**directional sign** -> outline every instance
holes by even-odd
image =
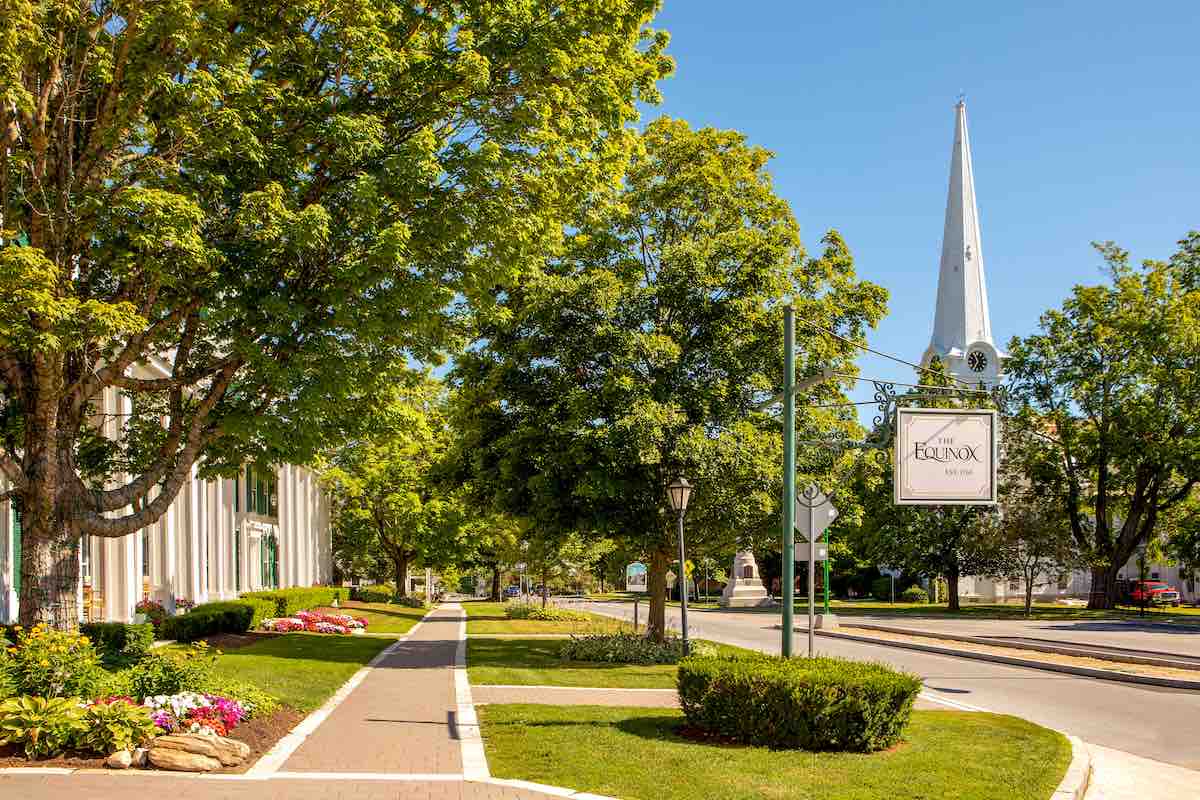
[[[819,538],[825,530],[838,515],[829,498],[813,483],[805,489],[795,501],[795,529],[806,542],[812,537]]]

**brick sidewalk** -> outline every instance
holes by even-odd
[[[463,611],[444,607],[430,613],[416,633],[376,665],[367,677],[286,761],[281,770],[287,772],[344,772],[367,773],[463,774],[461,747],[457,738],[453,666]]]

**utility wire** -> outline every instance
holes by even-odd
[[[945,373],[939,373],[938,371],[874,349],[843,336],[830,329],[812,322],[797,317],[796,321],[810,328],[824,333],[862,350],[913,368],[920,371],[942,376],[949,379],[967,386],[972,384]],[[886,381],[893,384],[910,386],[912,384],[900,384],[894,381]]]

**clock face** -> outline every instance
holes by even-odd
[[[967,365],[973,371],[978,373],[982,372],[986,369],[988,362],[987,356],[981,351],[975,350],[968,353]]]

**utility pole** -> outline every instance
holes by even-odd
[[[783,610],[782,628],[783,634],[781,653],[783,657],[789,658],[793,655],[794,621],[795,514],[796,491],[795,480],[795,359],[794,344],[795,332],[794,307],[790,301],[784,308],[784,466],[782,506],[783,514],[782,592]]]

